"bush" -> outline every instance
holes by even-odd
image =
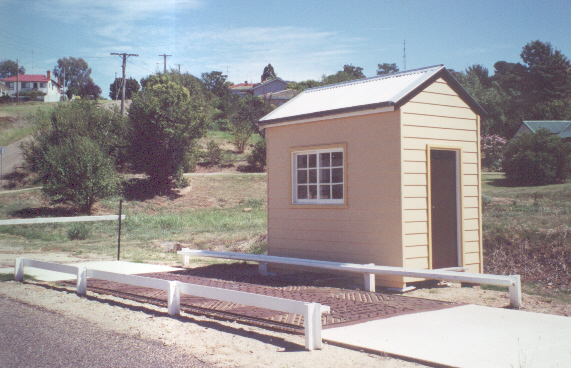
[[[90,229],[83,223],[77,223],[75,224],[74,224],[69,228],[67,232],[67,236],[69,240],[84,240],[88,238],[89,237]]]
[[[169,77],[165,76],[161,78],[151,78],[147,83],[143,91],[135,95],[129,108],[130,130],[130,147],[131,157],[136,168],[143,170],[150,178],[151,184],[157,192],[170,191],[171,186],[181,182],[184,167],[188,161],[188,154],[192,149],[198,139],[205,133],[207,121],[203,106],[192,99],[188,89],[174,82]]]
[[[525,133],[513,140],[505,147],[502,167],[508,181],[515,185],[542,185],[565,182],[570,173],[571,165],[571,144],[562,142],[564,141],[556,135],[552,134],[546,129],[542,128],[535,133]]]
[[[240,99],[237,112],[231,119],[230,129],[232,134],[235,146],[240,153],[243,153],[246,145],[253,133],[257,131],[257,121],[271,111],[271,106],[259,97],[245,97]]]
[[[98,107],[96,103],[87,101],[76,101],[66,104],[61,104],[49,114],[38,115],[39,130],[30,141],[23,143],[22,147],[26,169],[38,173],[43,186],[42,190],[54,202],[71,201],[84,212],[90,212],[95,201],[115,193],[119,182],[115,167],[120,160],[124,147],[125,125],[122,117],[112,111]]]
[[[486,135],[482,137],[480,142],[482,158],[481,160],[482,168],[494,171],[501,169],[502,152],[504,147],[506,144],[506,140],[498,135]]]
[[[266,141],[264,137],[255,144],[252,151],[250,155],[248,155],[247,160],[249,167],[252,171],[258,171],[263,172],[266,165]]]
[[[120,182],[112,158],[108,155],[104,154],[96,143],[87,137],[76,137],[60,145],[48,148],[41,163],[39,172],[43,178],[43,185],[42,190],[50,199],[54,203],[70,201],[78,205],[82,212],[90,213],[93,205],[97,200],[116,194]]]

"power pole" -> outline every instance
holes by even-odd
[[[123,117],[124,113],[125,92],[126,65],[126,61],[128,57],[133,56],[138,56],[136,57],[140,56],[136,54],[132,54],[122,53],[123,54],[117,53],[111,53],[111,55],[116,55],[121,56],[123,60],[122,65],[123,80],[122,87],[122,91],[121,110],[121,114]]]
[[[167,66],[166,61],[167,57],[171,56],[173,55],[168,55],[165,54],[161,55],[157,55],[159,56],[163,56],[164,58],[164,74],[168,73],[167,72]]]
[[[19,60],[17,59],[16,77],[16,99],[18,103],[19,101]]]
[[[406,40],[404,40],[403,47],[403,71],[406,71]]]
[[[178,66],[179,75],[180,73],[181,75],[181,64],[174,64]]]

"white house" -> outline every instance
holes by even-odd
[[[41,75],[21,75],[9,77],[1,79],[1,82],[5,84],[10,89],[8,93],[11,97],[15,97],[19,89],[20,97],[24,91],[25,92],[32,91],[33,90],[41,92],[45,94],[43,98],[44,102],[59,102],[62,96],[60,85],[51,78],[51,71],[47,70],[47,76]]]

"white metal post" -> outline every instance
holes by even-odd
[[[168,294],[168,312],[170,316],[180,315],[180,285],[178,281],[169,281]]]
[[[267,263],[265,262],[259,262],[258,266],[260,275],[265,276],[269,275],[268,274],[268,270]]]
[[[81,296],[85,296],[87,291],[87,271],[85,267],[79,267],[77,271],[77,294]]]
[[[14,275],[15,277],[15,281],[22,282],[24,279],[24,259],[22,258],[16,258],[15,261],[15,271]]]
[[[376,291],[375,278],[375,274],[371,273],[364,273],[364,287],[366,291],[370,292],[374,292]],[[375,264],[371,263],[367,265],[370,266],[375,266],[373,265]]]
[[[520,275],[512,275],[511,277],[513,281],[512,286],[511,284],[508,288],[509,290],[510,306],[514,308],[519,308],[522,306],[521,283],[521,279]]]
[[[307,350],[322,349],[321,327],[321,305],[317,303],[308,303],[304,305],[306,309],[304,317],[305,337],[305,346]]]

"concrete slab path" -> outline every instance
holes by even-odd
[[[452,367],[511,367],[515,368],[550,367],[571,367],[571,318],[559,316],[473,305],[466,305],[447,309],[398,316],[344,327],[325,329],[322,334],[324,340],[355,347]]]
[[[183,268],[178,268],[166,266],[141,263],[136,263],[121,261],[88,261],[90,262],[68,263],[68,265],[79,266],[102,271],[114,272],[124,274],[143,274],[159,272],[171,272],[181,270]],[[38,280],[51,282],[56,281],[74,280],[77,279],[73,275],[30,267],[24,269],[25,274],[35,277]],[[0,273],[14,273],[14,267],[0,269]]]

